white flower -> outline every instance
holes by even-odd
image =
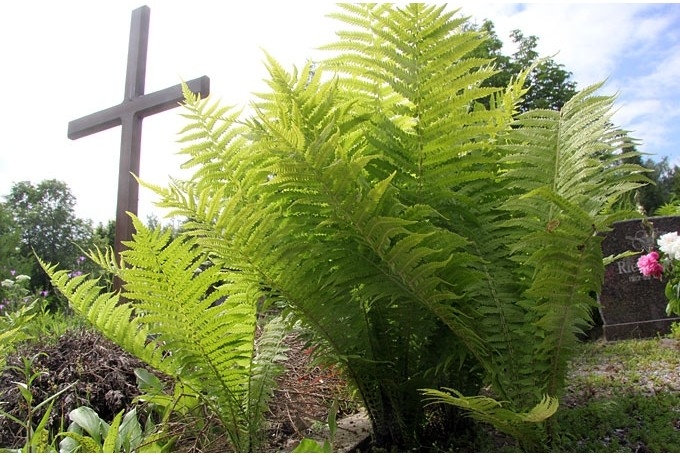
[[[14,285],[14,281],[13,281],[9,279],[4,279],[0,284],[3,287],[11,287]]]
[[[17,276],[16,277],[16,282],[29,281],[30,281],[30,276],[22,274]]]
[[[680,260],[680,238],[677,232],[670,232],[659,237],[657,243],[660,250],[672,260]]]

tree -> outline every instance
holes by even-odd
[[[576,92],[576,82],[571,80],[572,73],[565,70],[563,65],[558,63],[551,57],[541,59],[536,49],[539,40],[535,35],[525,36],[520,30],[514,29],[509,36],[519,49],[510,56],[502,54],[503,42],[498,38],[492,21],[486,20],[476,29],[486,35],[483,43],[471,53],[471,56],[482,58],[493,58],[494,66],[498,72],[485,81],[483,85],[489,87],[503,87],[508,85],[512,79],[518,77],[521,72],[540,61],[527,77],[525,86],[528,90],[519,106],[521,112],[533,109],[542,109],[559,110]]]
[[[108,246],[113,247],[115,243],[115,220],[109,220],[106,224],[100,223],[94,228],[93,235],[93,242],[95,246],[102,249],[106,249]]]
[[[628,144],[622,148],[623,153],[633,152],[624,162],[638,165],[646,169],[649,182],[644,186],[636,190],[631,196],[631,203],[636,205],[642,216],[655,216],[662,207],[668,205],[671,211],[665,214],[677,213],[677,207],[672,207],[678,204],[678,197],[680,194],[680,169],[677,165],[671,167],[668,157],[664,157],[659,161],[649,158],[643,160],[642,156],[637,152],[637,147],[633,144]]]
[[[576,83],[570,80],[572,74],[564,69],[564,65],[556,63],[552,58],[545,58],[531,72],[527,79],[528,90],[521,105],[521,111],[533,109],[545,109],[558,110],[562,108],[566,102],[576,94]],[[539,55],[536,50],[538,38],[533,35],[527,37],[519,30],[514,30],[511,34],[512,41],[518,45],[518,50],[513,54],[512,67],[515,73],[529,67],[539,61]]]
[[[22,256],[20,249],[21,243],[20,235],[10,211],[5,203],[0,203],[0,281],[13,275],[30,274],[32,269],[32,261]]]
[[[652,181],[652,183],[640,189],[640,204],[644,207],[645,213],[649,216],[655,215],[658,209],[666,204],[677,204],[680,193],[680,169],[677,165],[671,167],[667,156],[657,162],[650,158],[646,159],[642,164],[645,167],[650,170],[649,177]]]
[[[6,197],[5,208],[15,227],[19,240],[19,254],[25,258],[32,258],[31,285],[34,290],[49,289],[50,285],[49,280],[42,269],[34,259],[34,253],[43,259],[66,267],[75,268],[82,253],[79,247],[90,243],[92,239],[92,230],[89,223],[76,217],[74,213],[75,199],[67,185],[63,181],[53,180],[44,180],[35,186],[28,181],[15,183]]]
[[[481,84],[485,87],[507,87],[513,77],[519,76],[516,66],[510,57],[502,53],[503,43],[497,35],[495,29],[493,22],[489,20],[485,20],[479,28],[472,25],[466,26],[470,30],[480,32],[480,37],[481,43],[468,55],[472,57],[486,59],[492,59],[494,67],[497,71]]]

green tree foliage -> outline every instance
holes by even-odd
[[[471,54],[478,57],[487,58],[492,58],[494,66],[498,72],[487,79],[483,84],[489,87],[503,87],[508,85],[513,78],[517,78],[525,69],[533,67],[526,79],[525,86],[528,90],[519,106],[519,110],[523,112],[532,109],[544,109],[559,110],[576,92],[576,82],[571,80],[572,73],[566,70],[562,64],[558,64],[552,57],[541,57],[537,51],[538,37],[532,35],[526,36],[519,30],[513,30],[510,37],[517,50],[510,56],[502,53],[503,43],[496,34],[493,22],[486,19],[481,26],[471,28],[482,32],[485,36],[484,42],[475,50]]]
[[[105,250],[109,247],[114,247],[115,241],[115,220],[109,220],[106,224],[99,222],[93,231],[93,243],[101,249]]]
[[[677,204],[680,193],[680,169],[676,166],[671,167],[667,157],[665,157],[657,162],[650,158],[643,160],[639,158],[639,164],[650,170],[649,177],[653,184],[647,185],[639,190],[639,203],[643,208],[646,215],[650,216],[655,215],[660,208],[667,204]]]
[[[21,239],[12,214],[8,207],[4,203],[0,203],[0,279],[8,278],[13,275],[19,275],[23,274],[30,275],[32,262],[26,258],[21,254]]]
[[[245,119],[229,108],[197,98],[185,88],[187,125],[182,132],[187,167],[194,169],[193,177],[155,188],[170,213],[187,219],[182,237],[210,259],[215,287],[230,305],[284,305],[312,334],[316,355],[339,365],[356,386],[372,420],[375,442],[384,449],[407,450],[428,442],[428,421],[443,425],[437,431],[455,438],[463,426],[465,412],[515,433],[528,447],[545,437],[537,423],[552,413],[563,390],[567,366],[581,331],[587,327],[603,277],[601,238],[614,221],[630,214],[615,210],[618,199],[641,185],[641,167],[625,163],[618,153],[627,137],[610,123],[613,98],[598,95],[599,84],[585,89],[564,103],[561,110],[532,109],[520,114],[527,70],[501,88],[484,85],[496,73],[489,58],[473,54],[483,39],[446,6],[370,4],[345,4],[333,15],[343,26],[337,42],[326,46],[333,56],[318,64],[289,72],[268,56],[269,89],[253,102],[255,114]],[[134,302],[168,295],[145,282],[159,268],[149,252],[120,273],[140,277],[126,296]],[[423,405],[423,389],[451,391],[451,404],[436,415]],[[60,285],[82,304],[78,282],[61,277]],[[197,288],[179,274],[172,293],[179,295]],[[496,401],[474,398],[487,385],[503,405],[499,412]],[[167,306],[162,319],[179,320],[181,311]],[[194,324],[199,339],[213,334]],[[136,250],[148,249],[148,240],[131,246]]]
[[[514,30],[511,34],[512,41],[519,47],[513,55],[512,65],[516,73],[537,63],[527,77],[527,85],[528,89],[520,110],[524,111],[532,109],[545,109],[558,110],[562,108],[568,100],[576,94],[576,83],[570,80],[572,74],[564,69],[564,65],[556,63],[552,58],[539,59],[539,55],[536,50],[538,38],[533,35],[526,37],[520,30]]]
[[[488,77],[482,84],[484,87],[505,87],[509,85],[512,79],[518,77],[523,69],[518,72],[518,65],[515,65],[511,57],[502,53],[502,49],[504,45],[503,41],[497,36],[493,22],[489,20],[485,20],[479,27],[471,24],[466,25],[466,29],[472,30],[480,32],[480,37],[481,43],[474,49],[470,51],[469,56],[487,59],[491,59],[496,72]],[[489,107],[488,102],[485,106]]]
[[[647,171],[648,183],[628,196],[627,203],[638,210],[640,216],[674,215],[680,212],[678,207],[680,191],[680,168],[676,166],[671,166],[667,156],[658,161],[651,158],[644,159],[642,154],[637,153],[637,144],[633,141],[627,141],[622,148],[623,155],[628,158],[622,158],[622,163],[633,164],[644,167]]]
[[[19,253],[22,258],[30,258],[33,265],[30,275],[32,279],[32,287],[39,290],[48,288],[49,280],[33,257],[35,252],[40,257],[49,262],[61,264],[66,267],[74,267],[81,253],[79,247],[89,243],[92,237],[89,223],[76,217],[74,213],[75,199],[66,183],[56,180],[45,180],[35,185],[27,181],[15,183],[5,198],[4,209],[11,218],[15,233],[20,238]]]

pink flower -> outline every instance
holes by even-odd
[[[663,265],[658,262],[659,256],[657,252],[653,251],[648,254],[640,257],[637,262],[637,266],[641,273],[645,276],[652,276],[656,278],[661,279],[662,274],[664,270]]]

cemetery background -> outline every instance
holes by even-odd
[[[196,0],[189,9],[179,0],[142,2],[131,0],[94,2],[73,0],[56,3],[40,0],[35,3],[9,2],[2,6],[3,25],[0,29],[1,41],[16,44],[0,48],[0,56],[14,69],[0,73],[0,84],[21,92],[21,101],[0,115],[7,132],[0,157],[0,195],[6,195],[14,182],[28,180],[35,184],[53,177],[68,184],[77,200],[76,216],[105,224],[115,216],[120,131],[113,129],[73,142],[66,137],[64,127],[69,121],[120,102],[124,83],[130,11],[148,3],[153,16],[150,34],[147,91],[152,92],[201,75],[211,75],[213,95],[228,104],[246,105],[252,93],[264,87],[263,48],[286,65],[300,64],[323,55],[315,48],[333,39],[333,22],[324,16],[335,8],[330,2],[303,3],[251,2],[231,6],[212,0]],[[620,94],[616,121],[644,143],[640,150],[658,162],[668,155],[671,168],[677,164],[678,135],[668,128],[676,126],[680,73],[677,57],[679,4],[518,4],[467,2],[451,5],[481,24],[486,17],[493,21],[505,55],[514,53],[509,34],[514,29],[539,37],[537,49],[541,56],[552,56],[571,73],[580,88],[607,78],[606,92]],[[145,126],[141,176],[153,183],[165,184],[168,175],[180,175],[175,134],[183,125],[178,113],[171,111],[146,119]],[[164,214],[153,207],[151,194],[142,190],[140,205],[142,220],[150,213]],[[28,120],[39,105],[40,117],[51,119],[40,126],[39,135]]]

